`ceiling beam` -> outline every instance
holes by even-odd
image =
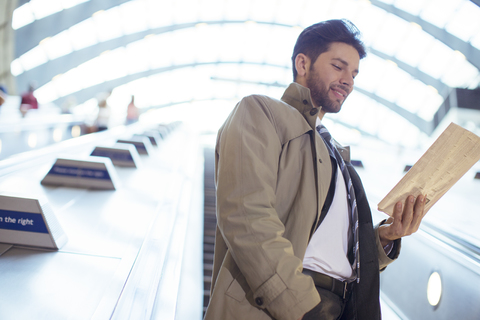
[[[97,0],[95,1],[88,1],[69,8],[35,21],[15,31],[16,35],[16,39],[21,39],[21,41],[16,41],[15,46],[15,56],[18,57],[32,49],[40,43],[40,41],[47,37],[51,37],[91,17],[93,13],[103,10],[107,10],[111,8],[122,4],[131,0]]]
[[[421,131],[429,135],[433,132],[432,121],[428,121],[409,111],[373,93],[357,87],[355,87],[354,91],[357,91],[374,100],[380,103],[386,107],[399,115],[411,123],[415,126]]]
[[[417,79],[427,85],[431,86],[437,90],[440,95],[444,98],[448,95],[451,90],[450,87],[441,81],[423,72],[419,69],[411,66],[404,62],[394,57],[372,48],[368,48],[369,52],[385,60],[389,60],[393,62],[401,69],[410,74],[413,78]]]

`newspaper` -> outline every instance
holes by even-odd
[[[378,210],[384,212],[389,215],[393,214],[394,205],[399,201],[405,202],[408,195],[413,195],[416,197],[422,194],[426,196],[425,213],[480,159],[480,137],[452,122],[431,146],[378,205]]]

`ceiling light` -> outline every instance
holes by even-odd
[[[457,50],[455,50],[454,53],[459,57],[465,60],[466,60],[466,59],[465,55],[461,52]]]
[[[92,17],[98,16],[104,12],[104,10],[100,10],[92,14]]]
[[[388,59],[384,61],[387,61],[385,62],[394,67],[398,67],[397,63],[393,62],[395,61],[389,60]]]
[[[430,85],[427,85],[427,88],[433,92],[433,93],[438,94],[438,90],[434,87]]]
[[[49,39],[50,41],[51,37],[47,37],[45,38],[39,42],[39,45],[45,44]]]
[[[412,26],[420,30],[422,30],[422,29],[421,25],[418,24],[414,22],[410,22],[411,26]]]
[[[31,148],[35,148],[37,145],[37,140],[38,142],[37,135],[36,133],[31,133],[28,137],[28,143],[27,141],[29,147]]]
[[[56,128],[55,130],[54,128],[53,135],[53,140],[56,142],[60,142],[62,139],[63,133],[62,129],[58,128]]]
[[[81,133],[81,129],[80,126],[76,125],[71,128],[71,134],[73,138],[79,137]]]

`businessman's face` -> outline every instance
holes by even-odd
[[[358,74],[360,58],[358,52],[353,46],[339,42],[335,42],[330,45],[329,50],[319,55],[315,62],[309,66],[309,69],[306,75],[306,85],[310,90],[313,103],[318,107],[322,107],[321,113],[335,113],[339,112],[343,103],[353,89],[355,76]]]

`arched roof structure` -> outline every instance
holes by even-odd
[[[331,118],[343,126],[394,144],[413,146],[424,137],[431,135],[438,123],[438,114],[444,114],[442,107],[453,88],[478,88],[480,80],[480,11],[478,1],[460,0],[338,0],[334,1],[294,0],[235,1],[231,0],[95,0],[32,0],[20,2],[12,17],[16,36],[15,59],[12,63],[12,72],[16,77],[19,90],[25,89],[32,79],[38,84],[37,96],[41,102],[62,104],[74,97],[79,104],[88,103],[97,93],[112,90],[118,101],[135,94],[140,107],[148,108],[222,101],[231,108],[244,94],[263,93],[279,97],[292,78],[290,58],[296,38],[304,27],[325,19],[344,18],[351,20],[361,31],[369,54],[361,64],[361,71],[356,80],[356,89],[345,103],[343,111]]]

